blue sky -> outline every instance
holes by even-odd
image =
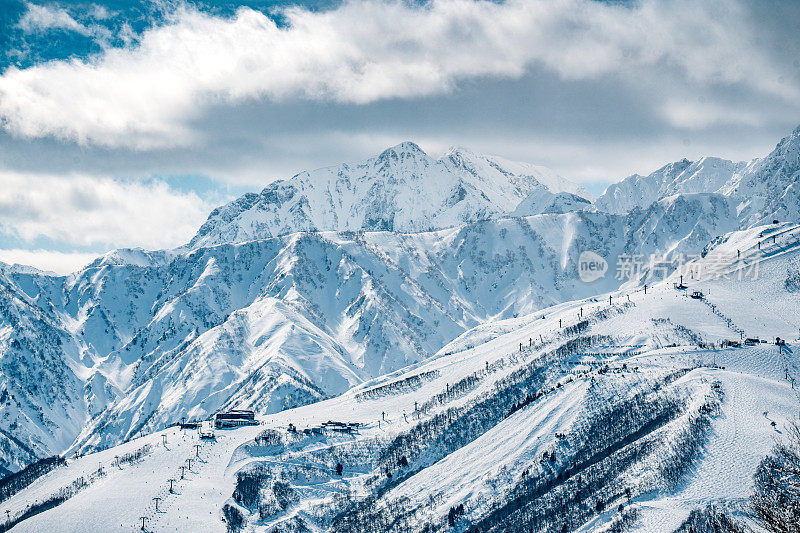
[[[58,2],[5,0],[0,8],[0,258],[67,272],[97,254],[119,247],[164,248],[185,243],[214,206],[234,196],[305,169],[362,159],[404,140],[413,140],[434,156],[453,145],[544,165],[598,193],[608,184],[634,172],[646,173],[672,160],[710,155],[745,160],[765,154],[800,122],[800,41],[796,25],[800,14],[797,2],[649,0],[604,3],[581,0],[434,1],[409,3],[368,0],[308,3],[250,1],[198,2],[152,1]]]

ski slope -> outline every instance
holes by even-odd
[[[681,411],[636,440],[614,448],[618,454],[642,441],[648,451],[617,474],[613,486],[641,487],[630,499],[619,494],[609,497],[604,511],[593,514],[574,530],[599,531],[618,518],[617,505],[639,512],[633,530],[667,531],[676,529],[693,510],[718,501],[740,510],[750,494],[754,469],[800,410],[800,397],[790,380],[800,383],[796,354],[796,295],[783,284],[800,256],[794,227],[740,231],[721,240],[705,258],[696,258],[686,291],[674,288],[675,276],[643,288],[635,285],[604,296],[563,303],[526,316],[485,324],[464,333],[427,360],[366,382],[328,400],[263,417],[259,426],[217,431],[215,441],[200,441],[197,431],[173,428],[137,438],[111,449],[71,459],[2,504],[14,517],[82,477],[89,484],[58,506],[20,522],[12,531],[137,531],[144,516],[147,531],[226,531],[222,509],[227,505],[241,509],[249,531],[294,527],[300,521],[312,530],[331,528],[332,510],[348,494],[356,500],[380,493],[375,505],[379,510],[402,504],[412,525],[445,524],[449,509],[464,505],[456,530],[491,515],[528,477],[545,475],[549,468],[559,468],[581,444],[577,440],[604,405],[639,395],[682,404]],[[393,468],[397,481],[388,482],[376,457],[398,438],[445,413],[466,417],[479,400],[489,398],[518,372],[541,367],[541,396],[451,449],[425,448],[411,457],[411,466]],[[291,503],[262,517],[232,500],[240,472],[268,472],[291,488]],[[663,460],[679,453],[686,430],[705,405],[716,405],[696,456],[674,483],[658,473]],[[577,336],[569,328],[583,322],[600,343],[556,359],[552,349]],[[357,433],[302,436],[302,430],[330,420],[362,423]],[[736,248],[761,265],[757,278],[741,280],[735,276],[737,258],[720,261]],[[788,338],[785,349],[766,342],[739,348],[721,348],[722,341],[739,339],[745,337]],[[264,430],[274,430],[283,439],[279,445],[260,445],[253,440]],[[146,448],[142,458],[117,465],[115,457]],[[333,472],[331,457],[344,462],[342,477]],[[545,452],[559,457],[550,465],[541,459]],[[297,437],[286,432],[290,422],[301,431]],[[582,462],[580,476],[599,458]],[[688,297],[693,290],[703,290],[704,300]],[[183,480],[179,468],[194,459]],[[476,375],[463,389],[450,389]],[[169,479],[174,479],[174,493],[169,493]]]

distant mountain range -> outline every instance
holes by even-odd
[[[624,213],[637,208],[643,209],[662,198],[674,195],[697,193],[714,193],[731,200],[741,227],[744,228],[776,219],[797,221],[800,213],[800,128],[796,128],[792,134],[783,139],[767,157],[746,162],[737,162],[711,157],[706,157],[694,162],[685,159],[667,165],[646,176],[634,174],[609,187],[593,204],[595,209],[611,213]]]
[[[454,338],[475,326],[529,313],[562,302],[617,289],[627,280],[614,277],[613,260],[623,254],[698,253],[721,234],[768,221],[800,220],[800,127],[765,158],[742,164],[713,158],[672,163],[649,175],[627,177],[595,200],[584,189],[544,168],[454,149],[434,160],[413,143],[403,143],[365,161],[302,173],[215,209],[188,245],[167,251],[121,250],[110,252],[69,277],[0,265],[0,469],[14,471],[37,458],[67,450],[105,447],[187,417],[205,417],[226,406],[252,407],[260,412],[273,412],[336,395],[355,385],[432,356]],[[586,285],[576,275],[578,256],[589,249],[612,262],[612,271],[602,280]]]

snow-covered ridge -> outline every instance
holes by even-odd
[[[795,268],[800,254],[800,227],[788,224],[735,232],[714,241],[706,256],[695,259],[698,276],[687,280],[689,290],[675,289],[676,276],[650,286],[647,291],[632,286],[605,295],[561,303],[527,315],[483,324],[461,335],[432,358],[375,379],[322,402],[259,417],[261,425],[216,431],[214,439],[201,439],[199,432],[172,427],[138,437],[111,449],[80,456],[68,453],[67,464],[53,469],[4,502],[17,531],[132,531],[144,522],[148,530],[237,531],[320,531],[376,533],[394,531],[609,531],[678,531],[693,511],[703,513],[712,501],[732,520],[743,520],[755,470],[797,412],[800,402],[791,380],[798,381],[796,297],[785,286],[787,272]],[[723,341],[740,339],[740,330],[748,337],[788,339],[788,345],[723,346]],[[761,276],[738,281],[735,271],[759,263]],[[329,420],[360,423],[356,431],[344,432],[323,425]],[[702,291],[704,299],[690,298],[691,291]]]
[[[249,193],[226,205],[214,210],[189,245],[194,248],[225,243],[234,243],[304,231],[385,230],[403,232],[416,232],[449,227],[471,222],[508,216],[531,193],[547,197],[553,202],[559,193],[566,193],[580,199],[592,200],[591,196],[585,189],[540,166],[509,161],[499,157],[478,155],[464,148],[452,148],[439,159],[432,158],[413,142],[404,142],[360,163],[339,165],[298,174],[291,178],[272,183],[259,194]],[[532,212],[529,208],[525,214],[539,214]]]
[[[711,157],[706,157],[694,162],[685,159],[666,165],[646,176],[635,174],[611,185],[593,204],[594,209],[610,213],[626,213],[638,208],[644,208],[663,198],[677,194],[716,193],[729,199],[735,204],[739,228],[744,229],[754,225],[768,223],[776,219],[780,221],[800,221],[800,126],[789,135],[781,140],[773,151],[765,157],[747,162],[737,162]]]
[[[121,250],[110,252],[71,276],[52,276],[32,270],[0,267],[0,397],[6,400],[0,422],[0,467],[10,470],[72,446],[86,450],[113,445],[139,433],[157,430],[185,416],[206,417],[224,407],[243,406],[268,414],[338,395],[352,387],[425,360],[470,328],[533,313],[550,306],[619,289],[625,281],[614,276],[615,259],[624,255],[697,254],[725,235],[753,222],[797,217],[798,131],[736,181],[712,191],[688,192],[718,185],[718,180],[695,178],[713,165],[709,160],[687,175],[688,162],[672,169],[694,185],[655,199],[620,215],[586,208],[586,192],[543,169],[454,149],[436,160],[407,142],[359,165],[343,165],[280,182],[216,210],[198,235],[202,244],[168,251]],[[610,273],[594,283],[583,283],[577,276],[578,257],[588,250],[608,260]],[[397,225],[419,221],[446,229],[400,232]],[[442,200],[453,185],[458,202],[424,203],[420,198]],[[328,223],[343,223],[346,231],[318,231]],[[393,231],[361,231],[363,225],[392,227]]]
[[[666,165],[646,176],[634,174],[608,187],[604,193],[596,199],[593,205],[599,210],[611,213],[625,213],[637,207],[644,208],[663,197],[684,193],[711,193],[718,192],[733,176],[754,165],[754,162],[735,162],[713,157],[705,157],[695,162],[684,159]]]

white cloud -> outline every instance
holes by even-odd
[[[220,199],[209,200],[199,197],[196,193],[177,191],[162,181],[122,182],[106,178],[95,178],[87,176],[47,176],[0,172],[0,232],[28,243],[41,239],[49,239],[67,248],[90,247],[121,247],[168,248],[187,243]]]
[[[0,261],[12,265],[17,264],[31,266],[40,270],[62,274],[67,274],[75,271],[87,265],[99,255],[97,254],[74,252],[61,252],[50,250],[38,249],[34,250],[20,249],[0,249]]]
[[[23,15],[18,24],[21,29],[28,33],[40,32],[54,29],[58,29],[72,31],[87,36],[92,34],[92,30],[74,19],[65,9],[55,6],[37,5],[28,3],[26,12]]]
[[[630,7],[583,0],[510,0],[504,3],[466,0],[436,0],[419,7],[396,1],[352,0],[331,11],[313,12],[298,7],[286,8],[281,13],[289,25],[280,27],[262,13],[241,7],[231,18],[216,17],[185,7],[178,9],[167,24],[147,30],[134,47],[110,48],[90,60],[54,61],[24,69],[10,68],[0,76],[0,119],[9,131],[24,137],[49,136],[107,146],[146,148],[192,145],[199,137],[193,126],[207,107],[263,98],[275,101],[295,99],[361,104],[387,99],[422,97],[451,91],[463,80],[485,77],[520,77],[534,64],[552,70],[564,79],[587,79],[611,74],[634,84],[653,70],[673,72],[688,85],[735,85],[793,102],[800,101],[800,91],[792,79],[786,80],[737,1],[644,0]],[[677,128],[688,125],[683,114],[664,114]]]
[[[718,103],[701,101],[687,101],[667,100],[662,109],[663,116],[672,124],[678,127],[689,130],[699,130],[715,124],[740,125],[755,127],[762,126],[767,118],[763,112],[759,113],[753,110],[744,108],[742,106],[722,105]]]

